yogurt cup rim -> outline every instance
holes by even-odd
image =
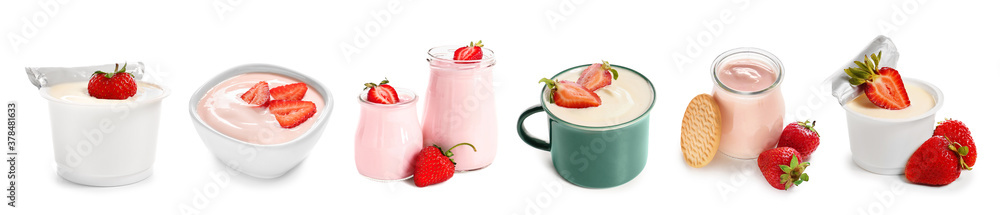
[[[547,90],[547,86],[542,87],[540,95],[540,104],[550,118],[562,123],[588,130],[610,130],[631,125],[640,120],[648,117],[655,104],[656,98],[656,93],[655,88],[650,80],[642,74],[630,68],[615,64],[611,64],[612,67],[618,67],[616,68],[627,70],[637,75],[647,82],[652,97],[649,105],[643,113],[643,114],[628,121],[613,125],[603,126],[589,126],[581,125],[564,120],[553,114],[545,104],[547,95],[546,97],[545,93]],[[550,79],[554,79],[564,73],[581,68],[589,67],[592,64],[585,64],[576,66],[564,70],[550,77]]]
[[[204,126],[214,133],[234,142],[249,146],[274,148],[286,146],[301,142],[305,138],[313,133],[317,132],[319,125],[325,124],[332,110],[333,102],[328,91],[321,83],[310,77],[292,70],[286,68],[268,64],[246,64],[231,68],[221,73],[210,79],[203,85],[194,91],[189,102],[189,113],[200,125]],[[318,117],[314,125],[301,135],[291,140],[282,143],[274,144],[260,144],[252,143],[237,139],[224,134],[218,131],[204,122],[197,112],[197,107],[201,100],[207,92],[217,85],[233,77],[249,73],[267,73],[285,76],[307,84],[310,87],[314,89],[320,94],[324,101],[325,105],[320,115],[313,117]]]
[[[890,119],[873,117],[854,111],[845,104],[841,105],[847,114],[860,117],[868,120],[882,122],[898,123],[911,122],[926,118],[937,113],[942,108],[944,100],[944,96],[941,90],[934,85],[918,79],[910,78],[903,78],[904,84],[908,83],[915,84],[932,94],[931,95],[935,102],[935,105],[929,110],[921,114],[907,118],[897,119]],[[863,94],[858,96],[864,96]]]
[[[717,56],[712,65],[711,72],[713,80],[719,87],[729,92],[742,95],[758,95],[779,87],[783,81],[785,73],[782,62],[773,54],[763,49],[751,47],[739,47],[727,51]],[[718,77],[718,70],[723,63],[728,62],[733,60],[722,61],[739,54],[752,54],[761,56],[773,64],[777,76],[774,82],[766,88],[755,91],[744,91],[733,89],[725,85]]]
[[[142,83],[151,85],[162,90],[162,93],[158,96],[147,99],[139,100],[118,102],[112,103],[79,103],[71,102],[55,98],[47,93],[51,88],[50,86],[39,88],[39,92],[42,97],[52,102],[69,105],[82,106],[114,106],[124,104],[129,104],[144,105],[161,101],[171,94],[171,90],[164,86],[158,84],[142,81],[137,81],[137,83]]]

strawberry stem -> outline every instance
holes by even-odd
[[[815,133],[817,137],[821,136],[819,134],[814,128],[817,121],[813,120],[811,126],[809,120],[805,120],[807,121],[799,122],[798,123],[799,125],[804,127]]]
[[[945,136],[946,140],[951,144],[948,145],[948,149],[954,152],[958,155],[959,161],[959,167],[962,169],[968,170],[972,170],[972,168],[968,166],[966,162],[964,161],[963,157],[968,155],[969,151],[970,150],[968,146],[963,146],[959,143],[955,142],[953,142]]]
[[[467,145],[473,148],[474,152],[478,152],[477,151],[475,147],[475,146],[469,143],[459,143],[461,144],[457,144],[449,149],[450,150],[445,151],[444,154],[445,156],[450,157],[454,155],[451,151],[455,148],[462,145]]]
[[[615,79],[616,81],[618,77],[618,73],[617,70],[612,68],[609,62],[607,61],[602,60],[602,69],[610,71],[612,73],[614,81]]]
[[[808,162],[799,163],[798,158],[794,155],[792,155],[789,165],[779,165],[779,168],[785,173],[780,176],[781,180],[778,182],[785,185],[785,190],[787,190],[793,185],[797,186],[804,182],[808,181],[809,179],[808,175],[803,171],[811,164]]]

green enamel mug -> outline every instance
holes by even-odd
[[[564,179],[578,186],[590,188],[607,188],[614,187],[627,183],[639,175],[644,168],[648,156],[649,116],[655,101],[655,90],[647,78],[634,70],[622,66],[612,65],[622,77],[630,77],[637,81],[644,81],[648,87],[648,98],[642,93],[642,99],[648,99],[648,106],[639,116],[629,119],[619,119],[623,122],[608,125],[594,126],[581,125],[559,117],[551,111],[549,105],[556,109],[555,104],[547,104],[549,89],[543,86],[540,96],[541,105],[534,106],[524,111],[520,116],[517,123],[517,131],[520,138],[529,145],[541,150],[549,151],[556,171]],[[546,112],[547,117],[549,136],[549,142],[544,141],[530,135],[525,131],[524,120],[534,113]],[[553,76],[553,80],[564,73],[581,71],[589,65],[582,65],[567,69]],[[621,82],[622,78],[615,80]]]

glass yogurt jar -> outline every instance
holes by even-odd
[[[774,147],[781,133],[785,111],[785,106],[780,87],[783,79],[784,73],[782,64],[775,56],[768,52],[757,48],[737,48],[725,52],[718,56],[714,61],[711,72],[715,85],[713,91],[713,96],[721,111],[722,134],[719,149],[722,153],[731,157],[742,159],[754,159],[763,151]]]

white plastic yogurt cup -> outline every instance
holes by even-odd
[[[935,127],[935,113],[943,107],[944,99],[942,91],[929,83],[914,79],[904,78],[904,84],[917,86],[931,94],[935,103],[930,110],[912,117],[900,119],[879,118],[863,114],[849,108],[846,104],[842,105],[846,113],[850,144],[854,162],[863,169],[878,174],[895,175],[902,174],[907,161],[916,149],[932,135]]]
[[[109,100],[90,97],[87,91],[88,74],[94,73],[94,66],[90,67],[56,68],[27,68],[29,76],[38,87],[42,97],[48,100],[52,132],[53,147],[57,168],[57,174],[69,181],[83,185],[96,186],[119,186],[135,183],[151,176],[155,155],[159,124],[161,101],[171,93],[167,87],[137,80],[138,89],[137,94],[125,100]],[[145,66],[140,63],[130,65],[129,69],[141,75]],[[108,64],[99,68],[108,68]]]

